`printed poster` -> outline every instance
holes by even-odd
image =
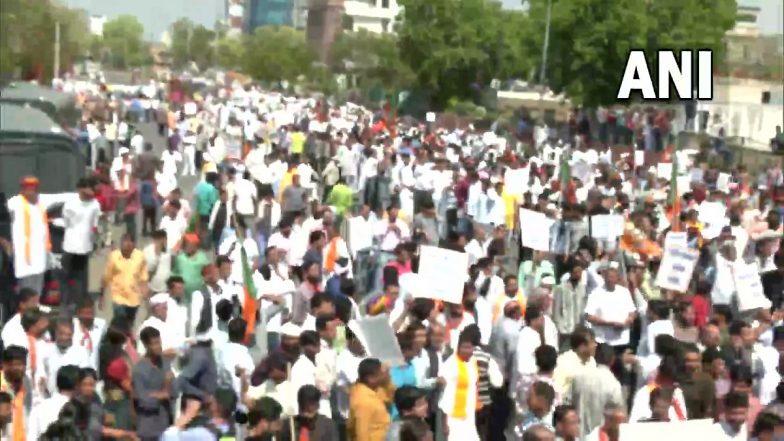
[[[677,291],[683,293],[687,292],[699,254],[696,250],[684,247],[670,247],[665,250],[656,279],[656,285],[664,289]]]
[[[523,247],[527,247],[539,251],[549,251],[550,239],[550,230],[555,220],[550,219],[543,213],[537,212],[523,208],[521,208],[519,214],[521,233],[521,242]]]
[[[468,268],[468,254],[466,253],[433,246],[420,246],[420,260],[418,273],[423,289],[422,293],[431,298],[457,304],[462,303],[463,288]]]

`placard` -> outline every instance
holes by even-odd
[[[468,267],[468,254],[461,252],[433,246],[420,246],[419,279],[426,291],[425,292],[428,297],[456,304],[462,304],[463,289]]]
[[[619,430],[619,441],[656,441],[665,440],[669,441],[724,440],[725,436],[719,425],[713,423],[712,419],[700,419],[698,420],[687,420],[681,421],[659,422],[625,423],[620,425]]]
[[[644,165],[645,161],[645,151],[643,150],[635,150],[634,153],[634,165],[637,167],[641,167]]]
[[[507,193],[515,195],[522,195],[527,190],[528,186],[529,175],[530,171],[527,167],[525,168],[521,168],[515,169],[507,168],[504,174],[504,189]]]
[[[519,216],[521,232],[521,242],[523,247],[527,247],[539,251],[549,251],[550,235],[550,230],[555,220],[547,218],[544,213],[537,212],[523,208],[519,210]]]
[[[726,216],[726,206],[720,202],[703,202],[698,208],[698,220],[706,224],[701,233],[702,237],[708,240],[716,238],[720,233],[722,228],[730,223]]]
[[[656,285],[664,289],[673,290],[683,293],[687,292],[699,254],[696,250],[683,247],[671,247],[666,249],[656,278]]]
[[[664,248],[667,249],[673,247],[688,247],[688,233],[684,231],[685,232],[679,232],[669,231],[665,237],[664,244]]]
[[[591,237],[599,239],[614,241],[624,233],[625,221],[623,215],[607,215],[603,214],[591,216]]]
[[[436,113],[434,112],[427,112],[426,115],[426,122],[430,122],[431,123],[436,122]]]
[[[704,177],[704,171],[700,168],[692,168],[690,171],[690,176],[691,182],[702,182]]]
[[[724,173],[719,173],[716,184],[717,190],[727,193],[729,192],[729,185],[731,178],[730,174]]]
[[[589,187],[593,186],[594,182],[593,177],[594,177],[593,170],[592,166],[585,162],[581,160],[572,165],[571,171],[571,175],[575,178],[579,179],[584,185]]]
[[[387,362],[394,366],[398,366],[405,363],[403,356],[396,337],[386,314],[376,316],[368,316],[357,320],[356,323],[361,331],[362,336],[361,341],[365,347],[369,356],[377,359],[382,362]]]
[[[765,296],[764,291],[756,265],[738,261],[736,261],[734,269],[735,279],[735,283],[738,299],[738,307],[739,311],[746,311],[759,308],[771,308],[771,301]]]
[[[373,238],[372,229],[370,223],[361,217],[353,217],[348,220],[348,227],[349,245],[352,253],[355,258],[358,251],[371,248],[373,244]]]
[[[673,165],[671,162],[667,163],[661,162],[657,164],[657,177],[661,179],[665,179],[669,181],[672,176]]]

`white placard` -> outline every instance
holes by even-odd
[[[771,308],[771,301],[765,296],[759,273],[757,271],[756,265],[736,262],[735,267],[735,283],[738,299],[738,307],[739,311],[746,311],[759,308]]]
[[[526,168],[513,169],[507,168],[504,174],[504,181],[505,191],[510,194],[521,195],[528,189],[529,170],[526,166]]]
[[[624,233],[625,221],[623,215],[595,215],[591,217],[591,237],[599,239],[614,241]]]
[[[661,422],[624,423],[619,426],[619,441],[658,441],[662,440],[673,441],[696,441],[694,440],[706,441],[710,440],[721,441],[726,439],[723,431],[718,424],[714,424],[711,419],[702,419],[698,420],[693,420]]]
[[[703,238],[710,240],[715,238],[720,234],[721,230],[724,226],[728,225],[729,221],[726,217],[726,206],[720,202],[703,202],[698,208],[698,220],[706,225],[706,226],[701,233]]]
[[[657,164],[657,177],[661,179],[665,179],[669,181],[672,176],[673,163],[661,163],[661,162]]]
[[[719,173],[717,180],[716,187],[717,185],[717,190],[727,193],[729,192],[729,185],[731,178],[730,174],[724,173]]]
[[[672,247],[665,250],[656,279],[656,285],[664,289],[673,290],[683,293],[687,292],[699,254],[696,250],[682,247]]]
[[[432,246],[421,246],[420,251],[420,260],[418,272],[420,281],[426,289],[426,295],[431,298],[457,304],[462,304],[463,287],[468,268],[468,255],[469,254]]]
[[[682,195],[687,192],[691,191],[691,180],[690,176],[678,176],[676,181],[678,196]]]
[[[370,223],[359,217],[353,217],[348,220],[348,227],[349,245],[352,253],[355,257],[358,251],[372,247],[373,243],[373,236]]]
[[[430,122],[431,123],[436,121],[436,113],[434,112],[427,112],[426,115],[426,122]]]
[[[545,214],[522,208],[519,212],[520,225],[521,229],[521,242],[523,247],[527,247],[539,251],[549,251],[550,233],[550,229],[555,220],[547,218]]]
[[[645,161],[645,151],[643,150],[635,150],[634,153],[634,164],[636,167],[640,167],[644,165]]]
[[[369,316],[356,320],[357,325],[361,331],[363,343],[366,347],[368,354],[382,362],[388,362],[393,366],[398,366],[404,364],[404,359],[396,337],[386,314],[375,316]]]
[[[579,179],[584,185],[592,186],[594,183],[594,179],[593,167],[584,161],[581,160],[572,165],[571,172],[572,177]]]
[[[703,180],[704,175],[704,171],[700,168],[692,168],[690,171],[690,176],[691,182],[702,182]]]
[[[688,232],[679,232],[669,231],[665,237],[664,244],[664,248],[667,249],[671,247],[688,247]]]

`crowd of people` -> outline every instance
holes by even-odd
[[[432,123],[399,122],[387,112],[375,114],[355,105],[328,106],[324,101],[236,87],[192,99],[162,100],[140,113],[117,102],[106,121],[87,119],[85,129],[99,157],[92,175],[79,181],[75,192],[40,194],[38,176],[24,177],[17,195],[8,200],[12,235],[0,243],[14,270],[13,314],[3,326],[0,386],[0,440],[193,439],[411,441],[523,440],[626,441],[655,423],[682,424],[710,439],[770,441],[784,436],[784,343],[781,169],[719,171],[656,138],[648,150],[662,150],[653,163],[643,164],[634,151],[619,153],[596,141],[587,119],[560,141],[554,131],[528,145],[470,126],[450,130]],[[461,303],[448,302],[427,290],[439,281],[416,279],[425,245],[467,254],[468,268],[454,275],[463,287]],[[51,258],[50,223],[64,228],[60,304],[53,306],[39,304]],[[383,316],[398,348],[378,347],[382,336],[367,332],[366,323]],[[147,139],[125,120],[157,123],[161,138]],[[673,250],[695,257],[694,268],[662,264]],[[531,223],[520,212],[540,213],[547,228]],[[686,289],[671,289],[681,276],[668,271],[686,271]],[[61,204],[61,216],[49,220],[48,208]],[[599,228],[599,220],[620,219],[618,226]],[[98,292],[89,292],[91,273],[101,283]]]

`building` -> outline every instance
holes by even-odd
[[[308,4],[308,0],[246,0],[245,17],[245,23],[244,28],[246,32],[251,33],[258,27],[265,26],[288,26],[297,29],[304,30],[307,24]]]
[[[226,18],[227,34],[229,36],[237,37],[242,33],[245,16],[245,6],[243,0],[226,0],[226,7],[224,13],[224,17]]]
[[[346,0],[344,3],[345,15],[343,23],[343,28],[347,30],[356,31],[362,29],[372,32],[381,33],[394,32],[394,24],[400,10],[396,0]]]
[[[343,27],[344,13],[344,0],[310,0],[307,18],[307,25],[306,29],[308,42],[317,52],[319,60],[325,64],[328,60],[330,47]]]

